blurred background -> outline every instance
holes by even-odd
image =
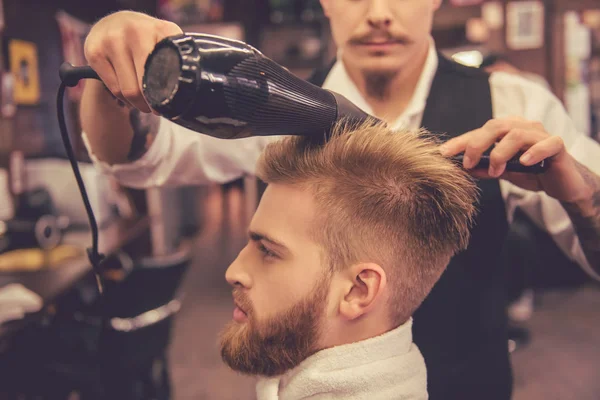
[[[126,189],[93,170],[81,140],[77,111],[84,82],[68,90],[65,102],[69,130],[99,222],[101,250],[108,256],[107,297],[98,299],[85,251],[90,239],[86,217],[60,137],[56,114],[56,94],[59,84],[58,69],[63,61],[84,65],[83,44],[92,23],[111,12],[127,9],[140,11],[178,23],[186,31],[212,33],[246,41],[302,78],[330,62],[337,54],[318,0],[108,0],[83,2],[78,0],[0,0],[0,372],[0,399],[79,399],[97,390],[99,374],[107,376],[117,391],[134,381],[155,391],[141,398],[206,399],[254,399],[253,380],[230,372],[221,362],[217,347],[217,332],[231,317],[232,301],[223,273],[245,243],[245,230],[261,193],[253,176],[225,185],[144,190]],[[547,86],[564,104],[580,131],[598,140],[600,136],[600,2],[596,0],[495,1],[473,0],[446,0],[435,16],[433,38],[443,54],[467,65],[522,74]],[[512,302],[506,307],[512,322],[509,342],[515,373],[515,399],[600,399],[600,289],[577,266],[566,261],[547,266],[536,254],[555,251],[530,244],[536,250],[507,261],[507,277]],[[99,320],[108,317],[113,329],[108,333],[101,329]],[[24,312],[11,305],[28,304]]]

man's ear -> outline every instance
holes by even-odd
[[[341,316],[348,320],[353,320],[362,316],[370,312],[378,302],[380,302],[387,284],[387,279],[385,271],[379,265],[372,263],[363,263],[354,265],[347,270],[349,280],[344,296],[339,305],[339,312]]]
[[[321,5],[323,9],[324,13],[326,17],[329,17],[329,10],[331,1],[337,1],[335,0],[320,0]]]

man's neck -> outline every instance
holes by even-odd
[[[362,341],[374,337],[381,335],[393,329],[388,319],[383,316],[378,316],[370,315],[363,318],[359,321],[355,321],[341,324],[329,327],[321,339],[321,348],[329,348]]]
[[[393,74],[385,89],[385,97],[374,96],[368,88],[368,80],[366,75],[363,71],[353,68],[346,62],[345,65],[348,75],[357,87],[361,94],[373,111],[374,115],[390,123],[396,120],[407,108],[415,92],[418,83],[425,66],[429,51],[429,43],[421,51],[418,57],[412,62],[408,64],[402,69]]]

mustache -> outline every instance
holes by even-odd
[[[369,43],[375,41],[379,41],[383,40],[387,42],[396,42],[404,44],[408,44],[412,42],[409,37],[402,34],[398,34],[387,31],[378,30],[376,31],[371,31],[365,34],[354,37],[349,40],[349,43],[354,44],[360,44]]]
[[[246,315],[250,316],[253,310],[251,301],[248,297],[242,290],[243,289],[235,288],[232,291],[232,295],[235,303]]]

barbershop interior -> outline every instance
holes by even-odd
[[[0,400],[188,400],[401,399],[596,400],[600,398],[600,6],[598,0],[19,0],[0,0]],[[421,128],[443,139],[445,151],[431,151],[437,145],[409,132]],[[410,127],[392,135],[415,137],[406,141],[386,139],[382,131]],[[302,140],[324,136],[327,144],[302,147]],[[385,121],[385,125],[351,124],[353,120],[372,121],[370,115]],[[382,135],[357,148],[362,133]],[[274,137],[288,142],[286,148],[266,145]],[[339,159],[329,141],[347,146]],[[350,123],[337,125],[339,136],[327,135],[345,115]],[[380,170],[397,170],[387,179]]]

